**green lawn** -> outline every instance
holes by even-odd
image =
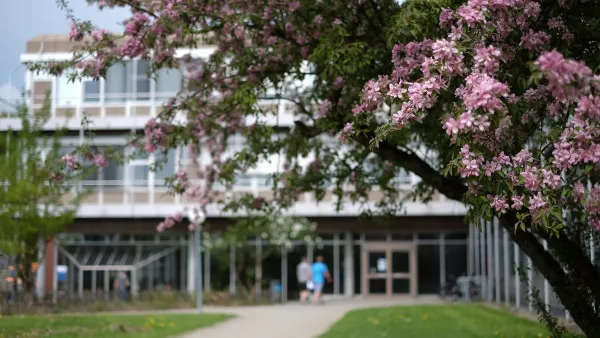
[[[58,316],[28,316],[6,317],[0,318],[0,338],[73,338],[82,337],[105,338],[164,338],[202,327],[206,327],[231,317],[230,315],[210,314],[197,315],[193,314],[174,314],[170,315],[114,315]]]
[[[350,312],[328,330],[321,338],[362,338],[366,337],[421,338],[481,338],[485,337],[526,338],[549,337],[548,333],[541,324],[526,319],[515,317],[505,312],[492,309],[482,305],[451,304],[453,305],[400,307],[365,309]]]

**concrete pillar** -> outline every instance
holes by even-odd
[[[473,246],[474,239],[474,235],[473,237],[474,232],[473,225],[469,225],[468,239],[467,246],[467,276],[471,277],[473,274],[474,249],[474,244]]]
[[[231,295],[235,295],[236,293],[236,247],[234,243],[230,244],[230,253],[229,280],[229,290]]]
[[[505,305],[508,307],[510,304],[510,272],[509,265],[510,267],[509,256],[509,237],[508,233],[504,228],[503,233],[503,249],[504,259],[503,257],[504,265],[504,287]]]
[[[495,279],[494,283],[495,287],[495,299],[498,306],[501,302],[501,287],[500,264],[500,229],[499,220],[496,216],[493,219],[493,225],[494,247],[494,273]]]
[[[83,299],[83,275],[84,271],[81,269],[79,269],[78,274],[78,295],[81,300]]]
[[[92,272],[91,270],[91,281],[92,295],[94,299],[96,299],[97,291],[97,271],[93,270]]]
[[[204,290],[206,291],[210,291],[211,287],[210,282],[211,277],[210,272],[210,266],[211,260],[210,249],[207,249],[203,252],[205,253],[204,258],[204,265],[203,269],[205,273],[204,274]]]
[[[46,283],[46,265],[49,265],[49,262],[45,258],[46,244],[45,246],[42,242],[38,250],[38,260],[39,264],[35,276],[36,276],[35,281],[35,288],[37,296],[41,298],[45,297]]]
[[[354,269],[353,246],[352,232],[346,232],[344,235],[344,263],[343,261],[344,269],[344,288],[345,296],[350,297],[354,296]]]
[[[195,257],[194,253],[195,251],[195,247],[193,239],[193,234],[188,235],[187,258],[187,289],[189,294],[195,295],[195,287],[196,283],[195,276]]]
[[[474,273],[477,277],[481,275],[481,266],[480,259],[481,261],[480,239],[480,233],[478,225],[474,225],[474,237]]]
[[[493,232],[492,234],[493,229],[491,221],[486,221],[486,238],[487,244],[486,242],[487,248],[487,275],[488,279],[487,282],[488,288],[487,301],[491,302],[493,300],[494,280],[494,274],[493,267],[494,269],[493,240]]]
[[[514,243],[514,255],[515,275],[514,279],[515,285],[515,306],[516,308],[520,308],[521,298],[521,293],[520,286],[521,288],[519,271],[520,269],[520,252],[519,247],[517,243]]]
[[[334,236],[333,257],[334,255],[333,262],[333,279],[334,295],[339,295],[340,291],[340,251],[339,238],[339,234],[336,233]]]
[[[104,272],[104,286],[105,300],[107,300],[108,302],[110,295],[110,281],[109,279],[110,271],[106,270]]]
[[[544,302],[546,310],[549,310],[550,308],[549,302],[550,296],[550,292],[549,283],[547,279],[544,279],[544,285],[543,283],[544,291]],[[546,240],[544,240],[543,243],[544,248],[547,252],[548,250],[548,245]]]
[[[440,287],[442,291],[442,292],[445,296],[446,274],[445,249],[445,236],[442,232],[439,236],[440,247],[439,248],[440,273]]]
[[[283,302],[287,302],[288,280],[288,266],[287,249],[285,245],[282,245],[281,248],[281,301]]]
[[[262,242],[260,236],[256,236],[256,243],[255,241],[256,246],[255,277],[256,291],[256,295],[257,299],[262,299]]]
[[[179,266],[180,274],[180,283],[179,290],[181,293],[185,291],[186,285],[186,268],[187,268],[186,264],[186,260],[185,247],[181,245],[180,252],[180,262]]]
[[[527,261],[527,277],[528,283],[527,281],[528,290],[529,312],[533,312],[533,304],[532,300],[533,290],[533,266],[532,261],[528,256]]]

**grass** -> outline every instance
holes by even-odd
[[[83,337],[106,338],[165,338],[199,328],[211,326],[220,321],[231,318],[231,315],[219,314],[204,314],[200,316],[193,314],[175,314],[171,315],[115,315],[55,316],[28,316],[6,317],[0,318],[0,338],[72,338]]]
[[[527,319],[516,317],[508,313],[480,305],[454,304],[450,305],[379,308],[358,310],[350,312],[328,330],[321,338],[344,338],[383,337],[406,338],[481,338],[486,337],[509,338],[543,338],[550,337],[547,330],[540,324]]]

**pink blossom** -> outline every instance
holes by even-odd
[[[94,163],[96,167],[100,168],[104,168],[108,166],[108,163],[104,156],[101,154],[94,154],[93,157]]]
[[[508,205],[507,200],[504,196],[495,195],[497,196],[489,195],[487,197],[492,200],[490,204],[492,208],[493,208],[497,211],[504,214],[507,210],[509,207],[509,203]]]
[[[520,173],[522,174],[521,175],[524,179],[524,184],[525,188],[531,191],[539,191],[541,187],[541,183],[539,178],[538,175],[538,171],[537,167],[526,166],[524,171]]]
[[[449,29],[452,25],[452,18],[453,20],[454,11],[450,9],[444,8],[442,8],[439,19],[440,23],[440,27],[444,29]]]
[[[466,77],[466,86],[462,88],[457,89],[457,96],[463,99],[463,106],[469,110],[473,110],[481,108],[488,112],[501,111],[505,109],[505,107],[500,98],[508,96],[509,90],[507,85],[486,74],[472,74]]]
[[[344,83],[344,78],[341,76],[337,76],[333,84],[334,88],[340,89],[344,87],[345,81]]]
[[[520,166],[528,164],[534,161],[531,153],[526,150],[522,150],[512,158],[513,164],[515,166]]]
[[[513,196],[511,199],[513,203],[511,206],[512,209],[519,210],[523,207],[524,203],[523,201],[524,197],[525,196]]]
[[[529,209],[532,214],[536,214],[543,209],[547,208],[547,203],[543,198],[540,192],[537,192],[537,194],[529,198]]]
[[[561,179],[559,175],[555,174],[551,171],[546,169],[542,169],[543,184],[548,187],[554,190],[558,188],[559,187],[561,183]]]
[[[322,23],[323,19],[321,15],[316,15],[314,19],[313,20],[314,23],[318,26],[320,26]]]
[[[332,26],[335,27],[343,24],[343,22],[338,18],[337,18],[332,22]]]
[[[524,48],[534,51],[541,51],[549,44],[551,37],[550,35],[544,32],[536,32],[531,29],[522,36],[521,42]]]
[[[464,5],[458,8],[457,13],[459,18],[459,22],[465,22],[470,28],[476,23],[481,22],[485,22],[485,18],[483,13],[481,9],[471,6],[471,2],[466,5]]]
[[[331,102],[328,100],[323,100],[319,105],[318,113],[318,117],[323,117],[330,111],[331,107]]]
[[[352,123],[348,123],[350,122],[346,123],[340,134],[338,138],[341,141],[345,141],[349,139],[353,132],[353,127]]]
[[[77,169],[79,165],[77,159],[74,155],[67,154],[62,156],[61,161],[66,165],[68,169],[73,170]]]
[[[497,71],[499,67],[499,60],[501,55],[501,51],[496,48],[492,46],[486,47],[480,47],[476,48],[476,53],[474,57],[474,67],[480,71],[491,74]]]
[[[573,196],[576,201],[582,201],[585,195],[585,189],[584,185],[580,182],[579,181],[575,183],[573,187],[573,193],[572,191]]]
[[[301,6],[300,2],[298,1],[293,1],[295,2],[290,2],[288,5],[288,9],[290,12],[294,12],[298,10]]]
[[[165,226],[164,222],[162,222],[158,224],[156,228],[157,232],[164,232],[165,228]]]

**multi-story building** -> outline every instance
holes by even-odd
[[[66,235],[48,244],[38,283],[40,291],[64,290],[68,294],[84,294],[88,289],[94,294],[111,289],[111,272],[126,270],[130,272],[134,292],[153,288],[160,284],[170,284],[172,288],[193,291],[195,284],[193,242],[186,228],[176,228],[157,234],[156,225],[165,217],[182,210],[190,201],[184,198],[165,194],[164,178],[173,175],[178,167],[191,166],[186,150],[175,149],[168,154],[168,162],[156,173],[148,170],[155,158],[155,154],[137,158],[123,165],[113,163],[97,174],[87,177],[83,184],[93,190],[83,201],[73,225]],[[447,277],[465,275],[472,270],[467,258],[469,227],[464,222],[465,207],[437,193],[429,203],[405,202],[405,213],[397,216],[392,226],[380,226],[371,221],[359,218],[360,208],[349,203],[338,213],[331,193],[327,193],[324,201],[317,203],[312,193],[304,193],[289,214],[306,217],[317,224],[317,231],[322,240],[321,247],[297,243],[293,250],[282,249],[275,265],[272,260],[268,269],[257,262],[256,281],[282,280],[284,297],[295,290],[295,266],[304,254],[310,259],[318,254],[323,255],[332,272],[333,282],[325,292],[349,296],[377,294],[400,295],[436,294]],[[125,147],[128,135],[141,131],[148,119],[160,113],[162,105],[181,88],[182,74],[176,71],[161,71],[155,79],[147,77],[148,63],[142,60],[131,60],[111,67],[104,79],[69,82],[66,78],[26,72],[26,90],[30,93],[28,103],[33,114],[41,106],[48,91],[51,102],[50,119],[46,127],[49,132],[65,125],[70,130],[63,140],[65,150],[87,141],[81,123],[84,113],[93,123],[89,126],[95,131],[94,142],[97,146]],[[31,38],[21,58],[21,62],[38,62],[69,59],[72,45],[67,36],[45,36]],[[204,288],[228,288],[235,292],[235,247],[231,247],[229,268],[213,261],[210,250],[204,253]],[[237,178],[234,191],[248,191],[268,199],[273,196],[266,182],[274,167],[264,165]],[[211,207],[208,211],[208,221],[214,230],[226,228],[231,216]],[[274,110],[281,128],[291,127],[295,118],[290,108],[282,101]],[[406,173],[399,176],[399,188],[409,192],[419,180],[414,174]],[[2,129],[18,127],[18,119],[3,118],[0,123]],[[195,57],[207,57],[213,50],[207,46],[192,51]],[[242,147],[242,139],[233,137],[229,148]],[[259,238],[246,244],[256,246],[259,253],[263,244]],[[369,197],[375,201],[380,195],[374,190]]]

